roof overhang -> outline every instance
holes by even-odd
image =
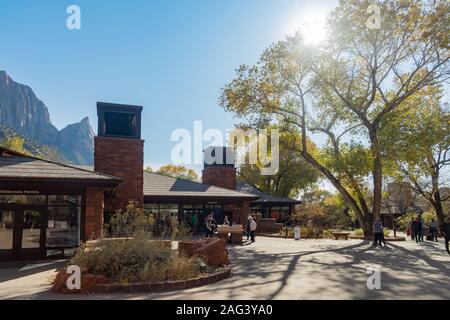
[[[225,196],[221,197],[213,196],[197,196],[175,195],[144,195],[144,203],[180,203],[193,204],[197,203],[202,204],[214,203],[221,204],[229,204],[246,202],[250,202],[254,201],[258,199],[258,197],[249,197],[245,196],[243,197]]]

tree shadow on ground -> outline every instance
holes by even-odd
[[[319,242],[299,243],[299,246],[292,246],[292,240],[278,240],[270,249],[262,245],[233,247],[229,248],[233,269],[232,277],[221,282],[203,287],[176,292],[153,294],[131,294],[82,296],[76,297],[52,296],[45,292],[34,296],[36,298],[68,299],[72,298],[107,299],[233,299],[413,299],[450,299],[450,267],[447,261],[447,253],[441,249],[441,244],[431,243],[421,247],[412,243],[398,244],[388,243],[388,247],[374,248],[369,240],[347,245],[336,242]],[[382,290],[371,290],[367,288],[368,267],[380,268]],[[441,256],[444,261],[440,261]]]

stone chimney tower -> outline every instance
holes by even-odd
[[[233,149],[229,147],[219,147],[211,146],[204,150],[204,169],[202,175],[202,183],[233,190],[236,190],[236,178],[235,157]]]
[[[95,149],[94,154],[94,163],[95,171],[115,176],[122,180],[114,195],[105,197],[105,213],[112,213],[119,209],[123,209],[130,201],[135,201],[139,206],[143,206],[143,181],[144,159],[144,140],[141,139],[141,114],[143,107],[137,106],[105,103],[97,102],[98,128],[98,136],[95,137],[94,142]]]

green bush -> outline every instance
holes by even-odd
[[[304,238],[308,239],[320,237],[320,232],[314,228],[312,227],[302,227],[301,230],[301,237]]]
[[[355,236],[362,237],[360,236],[364,236],[364,232],[362,228],[357,228],[359,229],[355,229],[354,232]]]
[[[301,238],[308,239],[317,238],[321,238],[325,235],[324,234],[325,231],[323,231],[318,228],[310,227],[301,227]],[[295,233],[294,228],[288,228],[288,237],[294,237]],[[280,236],[286,236],[286,229],[283,228],[280,232]]]
[[[333,230],[331,229],[327,229],[325,230],[324,230],[322,234],[324,238],[333,238]]]
[[[432,219],[434,219],[435,222],[437,222],[437,216],[433,210],[428,210],[422,214],[422,217],[424,221],[425,225],[429,225]]]
[[[165,235],[168,236],[174,240],[182,240],[188,238],[192,236],[192,231],[190,227],[185,223],[179,223],[177,218],[172,218],[171,221],[169,230],[169,234]]]
[[[105,232],[113,237],[131,237],[138,236],[140,237],[145,236],[150,238],[152,234],[153,227],[155,223],[154,217],[145,210],[136,206],[138,205],[134,202],[130,202],[127,206],[125,210],[118,210],[111,218],[111,222],[105,227],[110,232]]]

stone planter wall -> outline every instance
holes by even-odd
[[[138,283],[124,284],[98,284],[91,287],[89,293],[100,293],[104,294],[109,293],[136,293],[149,292],[147,293],[165,292],[181,290],[203,286],[215,283],[230,277],[231,273],[231,267],[226,267],[215,273],[202,276],[197,278],[185,280],[161,282]]]

